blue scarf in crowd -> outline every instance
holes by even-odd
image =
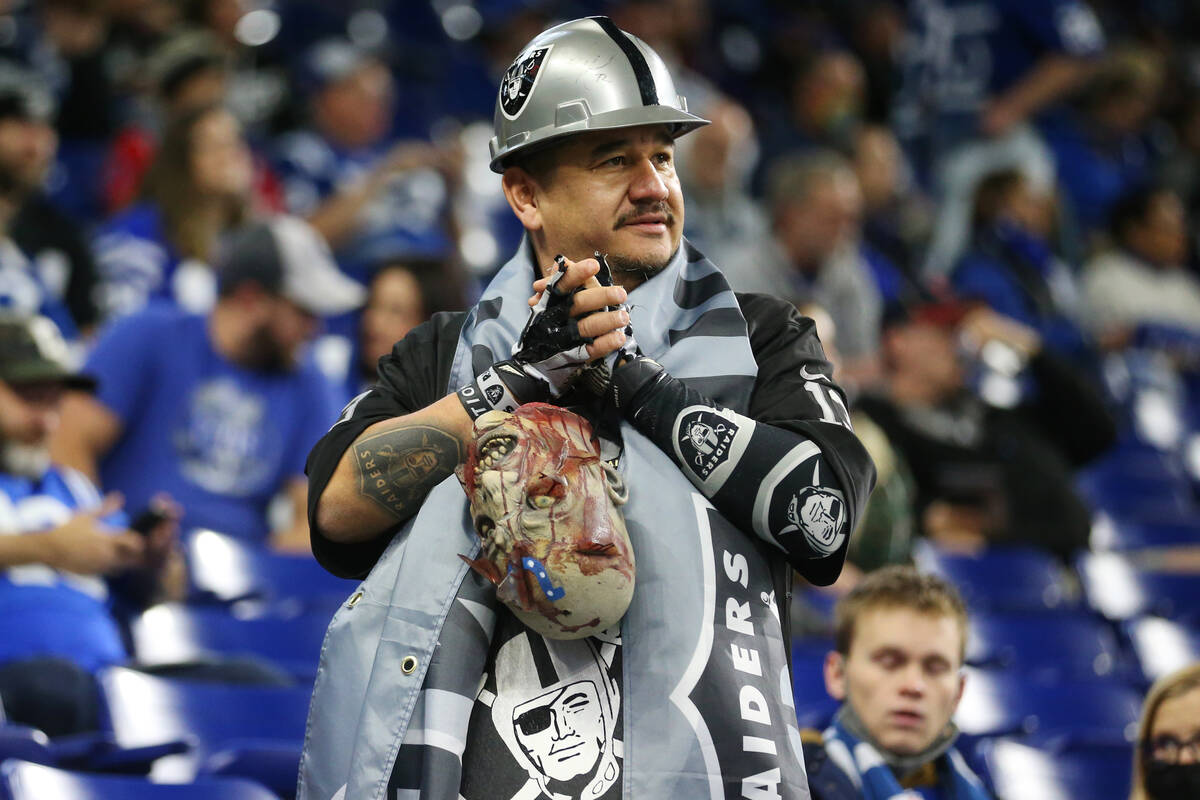
[[[844,708],[823,733],[826,755],[860,788],[862,800],[923,800],[916,790],[903,788],[895,773],[875,746],[851,733],[847,728]],[[945,800],[990,800],[991,796],[960,754],[950,746],[936,758],[939,781],[939,791]]]

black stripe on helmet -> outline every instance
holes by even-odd
[[[592,18],[599,26],[620,48],[627,58],[634,72],[637,82],[642,103],[646,106],[659,104],[656,85],[645,57],[630,38],[614,24],[608,16],[596,16]]]

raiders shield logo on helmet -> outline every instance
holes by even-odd
[[[553,44],[522,53],[507,70],[500,84],[500,106],[505,116],[512,121],[519,115],[536,85],[541,72],[541,67]]]

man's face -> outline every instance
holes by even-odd
[[[931,745],[946,727],[960,700],[964,683],[960,670],[963,632],[955,618],[945,615],[928,614],[905,608],[866,609],[858,618],[848,655],[830,654],[826,664],[826,684],[831,696],[850,703],[876,744],[896,755],[915,755]]]
[[[34,478],[39,477],[49,464],[48,441],[58,424],[63,385],[54,380],[3,387],[5,391],[1,410],[5,417],[4,425],[0,430],[0,472]]]
[[[593,772],[603,752],[605,728],[599,693],[593,682],[585,679],[554,690],[515,707],[513,711],[513,723],[517,741],[538,770],[552,780],[565,781]]]
[[[829,257],[844,243],[858,238],[862,204],[861,192],[854,174],[849,169],[814,179],[804,199],[784,204],[776,214],[776,232],[796,267],[806,271],[819,271]]]
[[[933,323],[913,321],[895,326],[886,332],[883,341],[886,367],[890,376],[923,386],[926,394],[937,401],[962,389],[965,384],[964,370],[958,354],[954,331]]]
[[[666,127],[649,125],[626,129],[594,132],[571,137],[552,153],[556,164],[540,188],[538,206],[547,252],[562,253],[574,260],[591,257],[594,251],[606,253],[614,272],[642,271],[652,275],[664,268],[680,244],[684,222],[684,204],[674,160],[674,143]]]
[[[1130,229],[1129,242],[1131,249],[1140,256],[1157,265],[1168,267],[1182,266],[1187,256],[1187,220],[1183,204],[1175,194],[1163,192],[1150,203],[1144,220]]]
[[[45,122],[16,118],[0,119],[0,192],[22,196],[37,188],[44,179],[52,164],[57,147],[57,137],[53,128]]]
[[[340,145],[351,149],[373,145],[385,137],[391,125],[395,88],[391,73],[381,62],[369,62],[346,77],[322,89],[315,100],[318,123],[324,135]]]
[[[316,317],[285,298],[266,294],[261,300],[259,322],[252,334],[244,364],[253,369],[275,372],[291,370],[297,362],[302,346],[312,339],[317,331],[319,323]]]

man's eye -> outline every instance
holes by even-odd
[[[893,669],[900,666],[903,662],[903,658],[895,653],[882,653],[877,658],[877,662],[886,669]]]
[[[604,161],[603,164],[606,166],[622,166],[625,162],[625,156],[614,156]]]
[[[672,155],[669,153],[661,153],[656,156],[657,163],[664,165],[669,165],[672,161]]]

